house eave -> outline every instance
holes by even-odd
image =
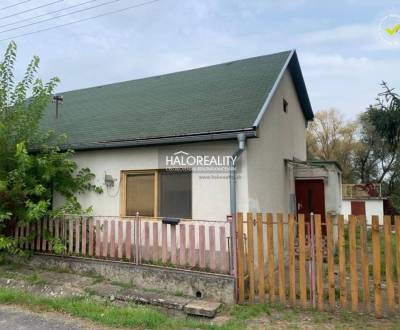
[[[95,150],[127,148],[146,146],[152,146],[174,144],[181,144],[212,141],[229,140],[237,139],[237,135],[240,133],[244,133],[247,138],[253,138],[257,136],[256,129],[252,127],[243,129],[227,131],[221,131],[200,133],[180,135],[168,136],[129,140],[116,140],[92,142],[88,143],[70,144],[65,144],[60,146],[61,151],[71,149],[76,151]]]

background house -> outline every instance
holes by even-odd
[[[371,225],[371,217],[375,215],[379,216],[380,223],[383,224],[384,208],[384,199],[382,196],[381,185],[372,183],[365,184],[361,183],[362,184],[342,184],[342,194],[343,198],[342,203],[342,213],[346,216],[350,215],[362,216],[366,216],[367,223]]]
[[[227,168],[205,173],[196,167],[180,173],[165,171],[165,156],[181,152],[192,156],[207,155],[231,156],[238,150],[237,135],[246,137],[246,148],[237,161],[237,175],[236,192],[237,210],[263,212],[294,212],[295,181],[294,172],[287,160],[306,161],[306,123],[314,118],[295,50],[274,54],[176,73],[68,92],[63,94],[64,101],[56,117],[54,104],[50,106],[42,121],[42,129],[53,129],[68,136],[68,141],[64,148],[73,148],[76,152],[74,158],[80,167],[89,167],[96,175],[96,184],[104,187],[104,194],[88,193],[77,197],[84,207],[93,206],[94,214],[105,216],[133,216],[138,210],[141,215],[152,217],[178,217],[182,218],[224,221],[230,212],[230,189],[229,172]],[[55,204],[60,201],[56,195]]]

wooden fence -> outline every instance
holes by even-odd
[[[70,217],[61,219],[45,219],[35,224],[18,227],[15,232],[15,236],[18,240],[21,248],[32,250],[39,252],[52,253],[128,261],[137,264],[150,264],[226,274],[230,272],[230,266],[228,246],[229,225],[224,222],[198,221],[182,221],[177,225],[162,223],[161,219],[153,219],[137,217],[130,218],[100,217]]]
[[[237,234],[238,302],[242,303],[247,299],[251,302],[279,302],[285,305],[308,307],[314,307],[320,310],[340,307],[355,311],[374,312],[379,318],[384,313],[393,313],[398,310],[400,302],[400,217],[385,217],[381,226],[378,217],[374,216],[368,224],[365,217],[350,216],[346,220],[342,215],[334,218],[327,216],[326,223],[322,223],[320,215],[311,216],[311,221],[306,221],[304,215],[296,217],[290,215],[286,218],[281,214],[247,214],[245,220],[242,213],[237,213]]]

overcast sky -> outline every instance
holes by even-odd
[[[18,69],[21,73],[33,54],[41,57],[41,76],[45,78],[56,75],[63,81],[58,88],[59,92],[144,77],[276,52],[296,48],[314,111],[333,107],[339,109],[349,118],[353,118],[373,102],[383,80],[388,81],[389,85],[400,89],[400,45],[388,43],[381,38],[380,23],[386,15],[400,15],[400,1],[356,0],[339,1],[303,0],[162,0],[108,16],[14,39],[18,45]],[[89,4],[14,25],[7,24],[82,3],[89,0],[60,0],[52,5],[24,13],[19,12],[57,1],[53,0],[8,0],[0,2],[0,37],[2,50],[8,43],[4,39],[89,17],[141,3],[147,0],[121,0],[90,10],[10,31],[3,31],[44,19],[101,4],[111,0],[93,0]],[[9,8],[3,8],[21,2],[25,3]]]

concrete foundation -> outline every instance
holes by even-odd
[[[32,266],[46,268],[59,268],[68,269],[77,273],[94,272],[110,280],[126,283],[130,283],[140,288],[163,291],[173,294],[179,293],[187,296],[207,299],[227,304],[231,304],[235,303],[234,292],[234,278],[231,276],[194,271],[148,265],[137,265],[126,262],[84,258],[71,256],[66,257],[44,254],[36,254],[29,259]]]

